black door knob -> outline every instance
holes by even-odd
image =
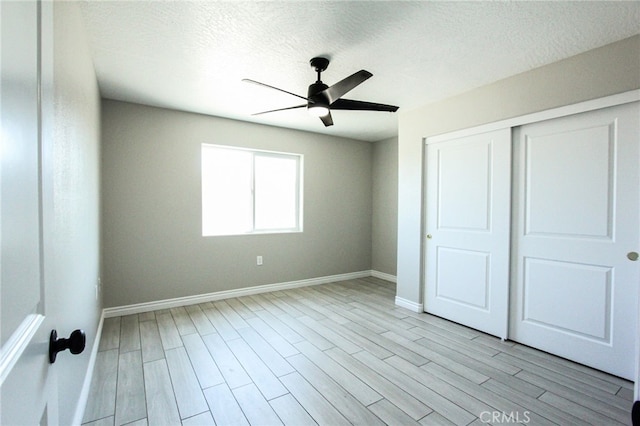
[[[84,350],[86,343],[86,336],[83,330],[73,330],[69,338],[62,338],[58,339],[56,330],[52,330],[50,335],[49,350],[49,357],[50,363],[54,363],[58,352],[69,349],[72,354],[79,354]]]

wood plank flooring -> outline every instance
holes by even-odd
[[[470,425],[516,423],[538,425],[629,425],[633,391],[632,383],[512,342],[507,342],[431,315],[412,312],[394,305],[395,284],[375,278],[365,278],[317,286],[267,293],[105,320],[84,421],[86,425],[314,425]]]

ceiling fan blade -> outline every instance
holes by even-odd
[[[309,99],[305,97],[285,90],[272,86],[254,80],[248,79],[243,79],[242,81],[273,89],[282,92],[286,93],[305,100]]]
[[[298,108],[307,107],[307,104],[302,104],[304,105],[300,105],[289,107],[272,110],[260,112],[252,114],[253,116],[258,115],[260,115],[273,112],[289,110]]]
[[[355,110],[376,111],[380,111],[395,112],[400,108],[396,106],[376,103],[361,101],[345,99],[339,99],[330,105],[330,109],[335,110]]]
[[[322,121],[326,128],[333,125],[333,122],[330,111],[328,114],[324,116],[320,116],[321,121]]]
[[[361,70],[357,72],[320,92],[326,95],[330,104],[331,104],[337,100],[342,96],[369,78],[373,75],[371,73],[365,70]]]

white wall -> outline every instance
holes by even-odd
[[[53,47],[53,71],[53,85],[42,88],[52,102],[47,101],[43,115],[43,134],[45,153],[50,158],[53,169],[44,173],[43,192],[43,224],[47,238],[44,242],[44,277],[46,285],[46,315],[52,319],[60,337],[67,337],[75,329],[83,329],[87,337],[87,346],[82,354],[74,356],[67,352],[60,354],[52,368],[56,369],[59,401],[59,421],[61,425],[72,424],[76,408],[84,409],[80,396],[101,314],[101,301],[96,299],[95,286],[100,273],[99,187],[100,97],[81,15],[77,3],[65,2],[53,2]]]
[[[398,138],[395,137],[373,143],[372,174],[373,205],[372,216],[372,270],[395,276],[397,272],[397,238],[398,162]]]
[[[255,286],[328,276],[371,269],[371,213],[372,209],[371,172],[372,147],[370,143],[128,103],[106,100],[102,103],[102,156],[103,250],[105,306],[111,307]],[[304,233],[209,237],[201,237],[201,202],[200,149],[202,142],[304,154]],[[256,255],[264,256],[264,265],[256,266]]]
[[[399,117],[399,145],[398,220],[398,251],[397,296],[410,302],[422,303],[423,252],[422,245],[423,223],[423,141],[426,137],[497,121],[640,88],[640,34],[633,37],[539,68],[505,79],[446,100],[408,111],[401,111]]]

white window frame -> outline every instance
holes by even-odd
[[[303,154],[262,150],[233,146],[204,143],[201,146],[201,168],[205,167],[203,153],[206,148],[215,148],[236,151],[243,151],[251,154],[251,168],[250,172],[251,190],[251,214],[252,218],[251,229],[245,232],[240,232],[234,231],[230,232],[210,233],[205,233],[204,188],[204,179],[203,168],[201,171],[201,178],[202,190],[201,194],[202,204],[201,213],[202,217],[201,226],[202,236],[207,237],[262,234],[291,233],[299,233],[303,232],[303,163],[304,158]],[[295,226],[288,228],[256,228],[256,199],[255,188],[256,184],[255,169],[255,157],[266,157],[290,159],[295,159],[297,176],[296,181]]]

